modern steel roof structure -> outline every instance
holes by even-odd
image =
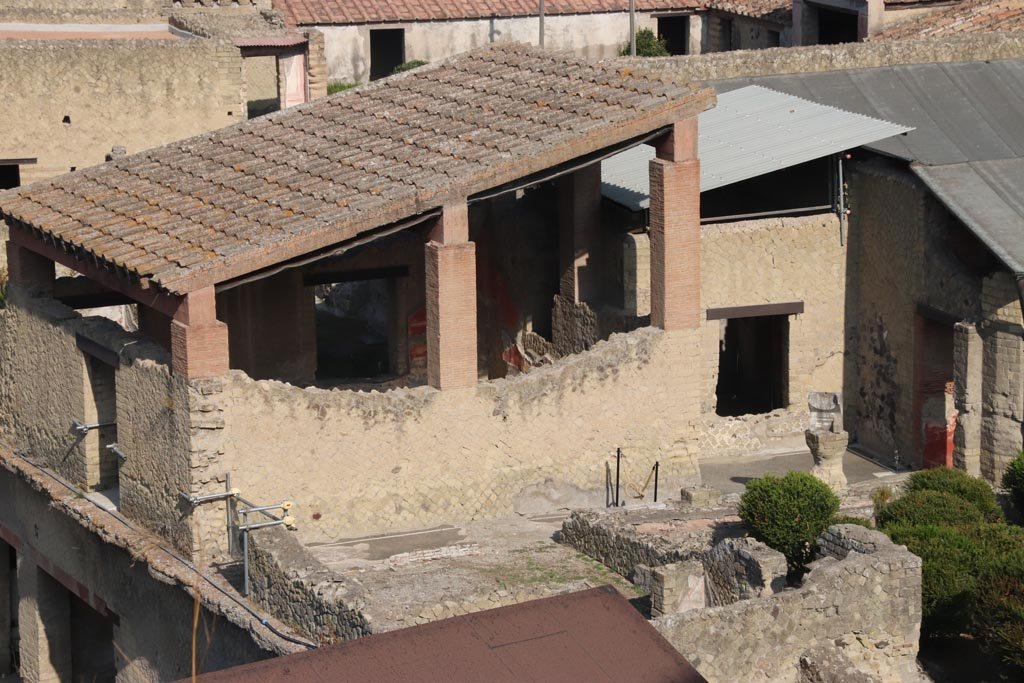
[[[128,281],[179,296],[319,252],[441,207],[516,182],[589,155],[613,153],[712,106],[714,92],[671,75],[592,62],[558,52],[504,43],[471,51],[441,63],[200,136],[0,194],[0,215],[10,224],[12,237],[60,251],[61,257],[87,263]]]
[[[912,129],[882,120],[844,111],[758,86],[748,86],[719,96],[717,106],[699,115],[699,156],[701,163],[701,190],[706,191],[907,132]],[[603,195],[634,211],[649,207],[648,162],[656,155],[652,146],[640,145],[602,162]]]
[[[1016,273],[1024,273],[1024,158],[971,162],[959,164],[932,166],[913,164],[912,169],[944,205],[960,218],[997,257]]]
[[[202,683],[265,683],[323,681],[372,681],[376,683],[480,683],[538,683],[552,681],[563,683],[607,683],[623,681],[634,683],[706,683],[704,678],[614,588],[607,586],[470,614],[353,640],[316,650],[262,661],[198,677]]]
[[[914,170],[950,210],[1015,273],[1024,273],[1024,181],[1019,160],[1024,158],[1024,60],[1004,60],[998,61],[911,65],[820,73],[725,80],[712,84],[722,94],[756,84],[870,116],[878,116],[915,128],[909,133],[864,145],[874,151],[916,163]]]

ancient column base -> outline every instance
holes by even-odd
[[[844,431],[838,432],[812,430],[808,429],[805,433],[805,439],[814,459],[814,466],[810,474],[826,483],[834,492],[839,493],[843,491],[848,483],[843,470],[843,456],[847,449],[848,443],[848,433]]]

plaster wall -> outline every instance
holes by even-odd
[[[81,443],[70,433],[71,421],[85,419],[85,357],[76,345],[77,334],[121,356],[121,365],[115,372],[117,402],[118,444],[128,457],[120,466],[120,512],[168,539],[180,550],[191,555],[193,548],[192,522],[180,507],[179,493],[193,491],[193,469],[190,462],[192,444],[188,385],[170,373],[166,351],[137,335],[129,334],[105,318],[82,318],[78,313],[53,300],[37,296],[15,285],[8,285],[8,306],[0,311],[0,402],[7,408],[0,414],[3,430],[14,446],[35,457],[75,484],[84,487],[86,480],[86,456]]]
[[[405,60],[439,61],[471,49],[502,41],[514,41],[537,45],[539,37],[539,17],[520,17],[448,21],[394,23],[371,25],[336,26],[328,25],[314,27],[325,34],[328,74],[330,81],[351,82],[367,82],[370,71],[370,30],[405,28]],[[629,40],[629,17],[627,12],[574,15],[550,15],[545,17],[545,46],[554,49],[571,50],[584,57],[593,58],[615,57]],[[649,28],[657,32],[657,20],[648,13],[637,13],[637,30]]]

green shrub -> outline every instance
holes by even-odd
[[[1007,489],[1010,493],[1011,501],[1018,512],[1024,514],[1024,450],[1022,450],[1015,459],[1011,461],[1004,473],[1001,482],[1003,487]]]
[[[998,557],[981,568],[977,583],[978,587],[977,606],[972,628],[987,649],[999,655],[1008,662],[1024,669],[1024,552],[1018,550]]]
[[[340,92],[354,88],[357,84],[356,83],[338,82],[329,83],[327,89],[328,95],[334,94]]]
[[[906,526],[923,525],[952,526],[977,525],[985,521],[981,511],[971,503],[950,493],[931,490],[920,490],[907,493],[881,509],[877,514],[878,525],[882,528],[897,524]]]
[[[840,501],[827,485],[810,475],[802,472],[791,472],[781,478],[770,475],[748,482],[739,504],[739,515],[754,537],[786,555],[791,571],[802,571],[811,558],[815,540],[827,527],[838,511]]]
[[[910,476],[907,486],[908,491],[920,491],[924,490],[941,491],[952,494],[973,504],[984,516],[987,522],[1003,521],[1003,513],[990,486],[982,480],[971,476],[962,470],[943,467],[919,471]]]
[[[957,635],[966,630],[977,601],[978,569],[983,551],[961,530],[945,526],[927,525],[913,526],[895,525],[885,529],[893,541],[906,546],[923,560],[922,587],[923,631],[931,635]]]
[[[872,530],[873,526],[870,520],[865,518],[849,515],[838,514],[829,521],[829,526],[840,524],[852,524],[861,526]]]
[[[637,31],[635,38],[636,46],[636,56],[643,57],[654,57],[669,56],[666,39],[658,38],[652,30],[647,28]],[[630,45],[627,43],[620,51],[620,56],[630,56]]]
[[[427,61],[417,60],[412,60],[401,64],[394,68],[392,74],[402,73],[426,65]]]

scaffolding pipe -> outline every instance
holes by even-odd
[[[539,46],[543,49],[545,46],[545,0],[539,0]]]
[[[629,19],[630,41],[630,57],[636,57],[636,32],[635,13],[636,9],[635,4],[635,0],[630,0],[629,5]]]

